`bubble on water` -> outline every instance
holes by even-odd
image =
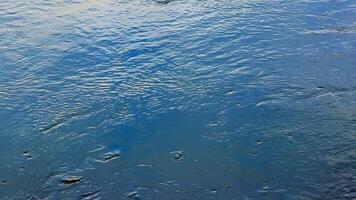
[[[124,199],[141,199],[141,198],[138,191],[136,190],[131,192],[130,192],[125,195]]]
[[[19,169],[20,171],[24,171],[26,168],[26,166],[23,166],[19,167]]]
[[[108,152],[101,155],[96,158],[95,161],[100,162],[108,162],[118,158],[121,156],[121,151],[117,150],[116,151]]]
[[[88,152],[92,153],[102,150],[106,148],[104,145],[97,145],[96,148]]]
[[[179,161],[183,159],[183,153],[184,155],[183,151],[174,151],[170,152],[170,153],[175,161]]]
[[[217,191],[216,189],[212,189],[211,188],[210,193],[214,194],[218,192]]]
[[[230,95],[236,94],[237,92],[231,89],[232,90],[228,90],[226,94],[227,95],[229,96]]]
[[[177,183],[177,181],[175,180],[169,180],[171,181],[161,182],[158,184],[162,185],[167,185],[172,184],[176,185]]]
[[[163,4],[168,4],[174,1],[175,0],[154,0],[158,3]]]
[[[4,180],[0,182],[2,184],[0,185],[4,185],[8,184],[8,182]]]
[[[23,152],[23,156],[26,157],[27,160],[31,160],[33,157],[32,153],[30,151],[26,150],[24,151]]]
[[[268,192],[270,188],[267,186],[265,186],[257,191],[260,193],[264,193]]]
[[[96,190],[98,191],[90,192],[83,194],[80,195],[80,199],[85,200],[98,200],[100,199],[99,194],[100,196],[100,190]]]
[[[80,176],[66,176],[64,177],[59,181],[63,184],[68,185],[79,183],[82,179],[82,177]]]
[[[154,165],[144,164],[138,164],[137,167],[145,167],[152,168],[153,166]]]

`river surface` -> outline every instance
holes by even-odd
[[[0,0],[0,200],[73,199],[96,200],[131,199],[199,199],[274,200],[341,199],[352,200],[356,198],[356,2],[351,0],[187,0],[165,1],[143,0]]]

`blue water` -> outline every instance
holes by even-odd
[[[0,0],[0,199],[81,199],[85,200],[140,199],[227,199],[259,200],[356,199],[356,2],[351,0],[274,0],[270,1],[244,0],[238,1],[194,0],[159,1],[151,0],[54,0],[50,1]]]

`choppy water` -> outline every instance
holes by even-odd
[[[0,199],[203,199],[296,199],[356,199],[356,2],[351,0],[336,1],[314,0],[278,0],[268,1],[246,0],[240,1],[184,0],[158,2],[153,0],[58,0],[48,1],[0,0]]]

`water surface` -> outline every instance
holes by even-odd
[[[230,199],[269,199],[273,200],[336,199],[356,199],[356,21],[356,5],[354,1],[295,0],[254,0],[232,1],[197,0],[158,1],[150,0],[58,0],[48,1],[0,0],[0,199]]]

